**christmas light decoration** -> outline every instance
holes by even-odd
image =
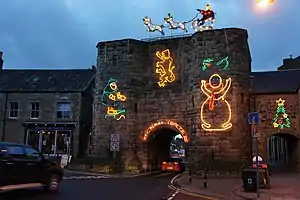
[[[105,117],[105,118],[109,117],[113,117],[114,119],[119,120],[123,118],[124,120],[125,118],[125,113],[126,113],[125,109],[116,109],[113,107],[108,107],[107,110]]]
[[[175,76],[174,72],[175,66],[173,62],[173,58],[172,57],[169,49],[167,49],[165,50],[156,52],[156,57],[160,59],[160,61],[157,61],[156,64],[156,72],[159,76],[159,81],[157,82],[160,88],[161,87],[165,87],[167,83],[171,83],[175,81]]]
[[[186,24],[190,22],[191,21],[183,22],[178,22],[174,21],[173,17],[170,12],[169,14],[168,12],[167,17],[164,18],[165,24],[166,22],[169,26],[169,29],[174,30],[180,29],[186,32],[188,32],[187,27],[186,29]]]
[[[231,120],[232,114],[231,107],[225,97],[231,86],[231,78],[226,79],[224,86],[222,78],[219,74],[213,74],[208,81],[204,80],[201,81],[201,90],[206,97],[207,97],[205,101],[201,104],[201,111],[200,115],[202,124],[202,128],[207,131],[223,131],[231,128],[232,126]],[[220,118],[226,118],[218,127],[215,127],[213,118],[215,117],[215,113],[218,108],[221,114]]]
[[[143,18],[144,27],[145,25],[147,28],[146,30],[149,32],[155,32],[157,31],[161,33],[161,35],[165,35],[164,30],[163,31],[164,26],[162,25],[157,25],[152,23],[151,18],[150,18],[147,16]]]
[[[225,70],[229,67],[229,64],[228,57],[226,57],[222,59],[217,62],[216,64],[218,67],[222,66],[222,69]]]
[[[281,99],[276,100],[277,106],[278,106],[276,111],[273,123],[274,128],[279,128],[281,129],[286,128],[290,128],[291,123],[288,115],[287,114],[284,106],[285,100]]]
[[[226,57],[221,59],[217,59],[207,58],[203,60],[201,69],[204,71],[208,69],[210,69],[214,66],[218,67],[216,68],[222,68],[220,69],[225,70],[229,68],[230,64],[228,58],[229,60],[228,56]],[[216,59],[217,60],[215,64],[213,63]]]
[[[112,117],[117,120],[124,119],[125,119],[125,114],[126,112],[124,108],[120,109],[120,102],[125,102],[127,98],[126,97],[126,96],[121,93],[118,88],[117,81],[116,79],[109,79],[108,84],[104,87],[101,99],[101,103],[105,106],[107,106],[107,110],[105,116],[105,118]]]
[[[197,10],[202,17],[201,19],[198,18],[193,21],[192,23],[192,27],[196,32],[206,30],[213,29],[213,25],[215,21],[215,14],[213,10],[211,10],[211,7],[208,3],[205,10],[199,9],[197,9]],[[205,25],[205,23],[210,23],[210,25]]]
[[[212,67],[212,63],[211,62],[215,61],[211,58],[207,58],[203,60],[202,65],[202,69],[203,71],[207,69]]]
[[[150,125],[145,132],[142,139],[143,141],[147,141],[150,134],[154,131],[161,126],[168,126],[173,128],[181,134],[185,143],[189,142],[189,139],[187,133],[182,126],[181,127],[178,123],[168,120],[163,120],[161,121],[160,121]]]

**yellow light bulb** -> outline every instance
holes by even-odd
[[[167,126],[171,127],[180,133],[183,138],[184,142],[188,143],[189,142],[189,138],[186,131],[185,132],[184,128],[177,123],[169,120],[163,120],[152,124],[148,127],[144,133],[142,138],[143,141],[147,141],[149,134],[155,131],[155,129],[159,127],[160,126]]]

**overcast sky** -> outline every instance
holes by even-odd
[[[146,38],[150,36],[143,25],[142,18],[147,15],[156,23],[161,23],[164,16],[170,11],[178,21],[185,21],[194,17],[197,12],[196,8],[204,8],[207,2],[196,0],[186,0],[182,1],[176,0],[150,0],[146,1],[136,0],[117,0],[113,1],[95,0],[0,0],[0,50],[4,51],[5,69],[18,68],[87,68],[96,63],[96,44],[100,41],[119,39],[128,37],[137,39]],[[217,14],[215,28],[237,27],[247,29],[249,33],[249,41],[253,60],[252,67],[254,71],[274,70],[282,64],[282,59],[291,54],[295,57],[300,55],[300,0],[276,0],[275,4],[266,10],[258,10],[253,7],[254,0],[210,0],[213,9]]]

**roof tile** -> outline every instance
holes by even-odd
[[[15,92],[68,92],[83,91],[88,85],[95,76],[95,70],[91,69],[53,70],[27,70],[3,70],[0,78],[0,91]]]

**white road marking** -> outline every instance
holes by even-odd
[[[111,177],[109,176],[105,176],[101,175],[99,176],[75,176],[65,177],[62,179],[67,180],[71,180],[78,179],[76,180],[85,179],[106,179]]]
[[[174,192],[167,200],[171,200],[176,197],[176,195],[180,192],[178,190]]]

